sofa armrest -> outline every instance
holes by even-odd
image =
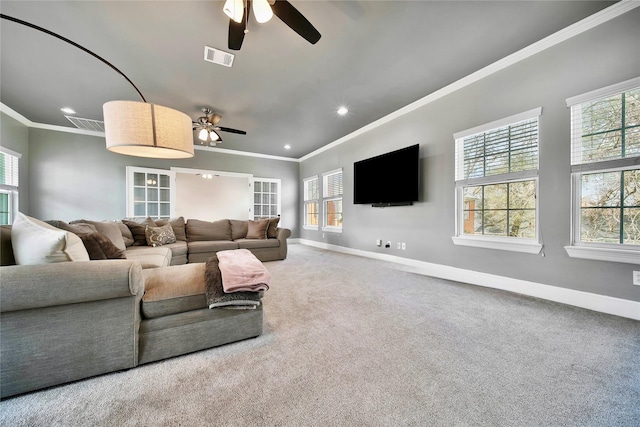
[[[131,260],[102,260],[98,261],[54,263],[50,264],[5,266],[0,268],[0,276],[2,283],[0,290],[0,311],[4,312],[118,298],[143,295],[144,289],[144,281],[140,264]]]
[[[286,228],[277,228],[277,239],[281,241],[286,241],[287,238],[291,236],[291,230]]]

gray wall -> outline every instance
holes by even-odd
[[[329,150],[303,161],[300,166],[301,179],[340,167],[344,167],[344,218],[342,235],[302,229],[301,238],[373,252],[377,252],[545,284],[640,301],[640,287],[632,285],[632,265],[569,258],[563,247],[570,243],[570,141],[569,112],[565,103],[566,98],[635,77],[640,76],[640,24],[640,10],[637,9],[510,67]],[[539,213],[545,256],[457,246],[452,243],[451,237],[454,233],[454,133],[538,107],[544,107],[540,122]],[[410,207],[373,208],[367,205],[352,205],[353,162],[417,143],[421,145],[422,200]],[[379,248],[374,244],[377,239],[394,241],[391,249]],[[407,242],[407,251],[394,249],[397,241]]]
[[[28,196],[29,180],[29,129],[14,119],[4,113],[0,113],[0,145],[23,155],[19,161],[19,210],[24,212],[29,211],[29,200]]]
[[[298,162],[248,157],[200,150],[196,150],[194,158],[182,160],[147,159],[115,154],[106,150],[104,138],[38,129],[29,129],[30,180],[29,195],[30,208],[27,214],[42,219],[58,219],[68,221],[82,218],[95,220],[124,218],[126,209],[125,190],[126,179],[125,172],[126,166],[133,166],[166,169],[177,167],[245,173],[264,178],[278,178],[282,180],[282,221],[296,236],[298,225]]]

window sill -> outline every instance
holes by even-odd
[[[322,227],[322,231],[325,232],[338,233],[342,233],[342,228],[340,227]]]
[[[452,239],[455,245],[475,247],[525,253],[534,254],[539,254],[542,249],[542,244],[530,240],[522,241],[515,240],[515,238],[507,239],[484,237],[480,238],[467,236],[454,236]]]
[[[303,225],[303,229],[308,230],[317,231],[319,230],[319,226],[305,225]]]
[[[640,250],[626,249],[620,249],[597,247],[575,246],[565,246],[566,251],[570,257],[575,258],[623,263],[634,264],[640,264]]]

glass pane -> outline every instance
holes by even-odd
[[[259,204],[261,203],[261,194],[257,193],[254,193],[254,203]]]
[[[262,192],[262,182],[258,181],[255,181],[254,184],[254,192],[258,193]]]
[[[624,181],[623,196],[624,206],[631,207],[640,207],[640,169],[636,170],[623,171],[624,177]]]
[[[621,171],[613,172],[586,174],[583,175],[581,181],[581,204],[582,208],[589,207],[620,206],[620,187]]]
[[[261,203],[265,205],[268,205],[269,203],[269,195],[267,194],[262,194]]]
[[[463,226],[464,234],[475,235],[482,235],[482,210],[471,210],[464,213],[464,222]]]
[[[623,243],[626,244],[640,245],[640,208],[625,208],[624,211],[624,230]]]
[[[146,211],[145,206],[146,208],[146,203],[142,202],[135,202],[134,205],[134,216],[139,217],[145,217],[146,215]]]
[[[484,210],[484,235],[492,235],[507,236],[507,210]]]
[[[269,199],[269,203],[273,205],[277,205],[277,194],[271,194]]]
[[[154,188],[148,188],[147,191],[147,201],[158,201],[158,190]]]
[[[278,212],[277,211],[277,206],[273,205],[270,208],[270,217],[277,217]]]
[[[258,217],[262,216],[262,209],[260,205],[254,205],[254,216]]]
[[[483,204],[482,203],[482,186],[475,186],[471,187],[463,187],[463,198],[465,205],[465,209],[469,205],[468,209],[472,210],[477,209],[482,209]]]
[[[270,184],[270,192],[273,193],[277,193],[277,187],[278,187],[277,183],[273,182],[271,183]]]
[[[326,225],[332,227],[342,227],[342,200],[334,200],[332,201],[327,201],[325,204],[325,211]]]
[[[160,216],[165,217],[171,216],[170,215],[170,204],[168,203],[160,203]]]
[[[530,238],[536,238],[535,227],[535,210],[509,210],[509,237]]]
[[[136,187],[134,189],[134,202],[142,202],[146,200],[145,196],[145,192],[146,193],[144,188],[140,188]]]
[[[136,172],[133,174],[134,180],[134,186],[145,186],[145,174],[143,173]]]
[[[588,135],[621,128],[622,110],[622,95],[618,94],[607,98],[582,104],[582,135]]]
[[[625,156],[628,157],[640,156],[640,126],[632,129],[627,129],[625,135]]]
[[[620,208],[581,208],[580,238],[584,242],[620,243]]]
[[[625,93],[625,126],[631,126],[640,125],[640,89],[636,89]]]
[[[169,188],[170,186],[170,177],[167,175],[160,175],[159,178],[159,185],[162,187]]]
[[[507,209],[507,184],[494,184],[484,186],[484,209]],[[485,222],[485,228],[486,226],[486,220]]]
[[[5,193],[0,193],[0,224],[5,225],[9,224],[9,194]]]
[[[160,201],[165,202],[170,202],[170,190],[168,189],[160,189]]]
[[[147,174],[147,176],[146,183],[148,187],[157,187],[159,183],[159,179],[157,174]]]
[[[148,216],[152,217],[153,218],[157,218],[159,214],[158,204],[156,203],[151,203],[149,204],[148,205]]]
[[[509,209],[535,209],[536,203],[536,188],[535,181],[525,181],[521,182],[509,183]]]

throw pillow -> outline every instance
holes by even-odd
[[[79,233],[78,235],[82,241],[86,249],[91,260],[120,259],[126,259],[124,252],[114,245],[110,239],[105,235],[99,232],[94,232],[92,233]]]
[[[246,238],[249,239],[267,239],[266,232],[267,228],[269,224],[269,219],[265,219],[256,221],[252,220],[248,220],[248,230]]]
[[[126,247],[133,246],[134,242],[133,236],[130,229],[121,221],[115,221],[116,224],[118,224],[121,233]]]
[[[60,229],[74,233],[80,238],[88,254],[90,260],[119,259],[126,259],[124,251],[115,246],[111,240],[105,235],[97,231],[93,225],[85,223],[77,223],[71,225],[59,220],[52,220],[45,223]]]
[[[280,217],[277,217],[273,218],[257,218],[260,219],[267,219],[269,220],[269,224],[267,230],[267,238],[277,238],[278,231],[277,231],[279,220],[280,222]]]
[[[155,220],[157,226],[163,226],[169,223],[173,229],[174,234],[177,241],[186,241],[186,236],[185,221],[183,217],[167,219]]]
[[[158,227],[154,220],[148,217],[143,220],[133,220],[123,219],[122,222],[131,230],[133,237],[134,241],[133,246],[147,246],[146,233],[145,231],[147,226]]]
[[[118,224],[112,221],[95,221],[87,220],[81,219],[83,220],[72,221],[71,225],[77,226],[79,224],[89,224],[94,226],[97,231],[103,234],[110,239],[113,244],[121,250],[125,250],[126,246],[123,238],[122,233]]]
[[[177,242],[176,241],[176,237],[173,230],[172,225],[168,224],[163,226],[157,227],[147,226],[145,230],[147,245],[154,247]]]
[[[78,261],[89,261],[89,256],[80,238],[72,232],[58,229],[42,221],[27,216],[19,212],[16,217],[11,232],[11,239],[15,260],[18,265],[28,265],[61,262]]]

